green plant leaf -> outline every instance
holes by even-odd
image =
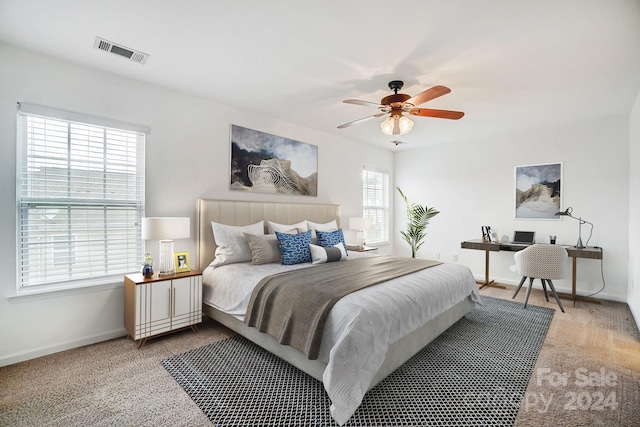
[[[426,236],[426,227],[428,226],[430,219],[440,213],[438,210],[432,207],[423,206],[410,201],[405,195],[399,187],[396,187],[406,206],[407,222],[407,226],[406,231],[399,231],[404,240],[410,245],[412,252],[412,257],[414,257],[423,244],[423,241]]]

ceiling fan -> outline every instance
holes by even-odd
[[[394,95],[389,95],[383,98],[379,104],[372,102],[353,99],[349,99],[342,101],[345,103],[368,106],[375,106],[382,112],[341,125],[337,128],[342,129],[375,118],[389,114],[389,117],[379,124],[384,135],[404,135],[410,132],[413,127],[414,122],[407,117],[402,113],[407,113],[413,115],[458,120],[464,116],[463,112],[435,109],[417,108],[415,107],[452,91],[444,86],[434,86],[412,97],[406,94],[398,94],[404,85],[403,81],[395,80],[388,83],[389,88],[394,91]]]

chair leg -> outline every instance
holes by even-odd
[[[545,298],[548,303],[549,301],[546,285],[545,282],[546,279],[540,279],[542,284],[543,289]]]
[[[558,296],[551,280],[547,279],[546,279],[558,304],[561,309],[561,310],[564,314],[565,311],[562,305]]]
[[[518,287],[515,292],[512,298],[513,299],[515,298],[523,285],[524,281],[526,280],[526,276],[523,276],[520,282]]]
[[[533,285],[534,278],[531,277],[529,281],[529,286],[527,290],[524,306],[525,309],[527,306],[528,300],[530,295],[531,289]]]

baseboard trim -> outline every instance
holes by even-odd
[[[125,328],[120,328],[115,330],[87,337],[75,340],[68,341],[49,346],[40,347],[38,348],[2,356],[0,356],[0,367],[6,366],[25,361],[48,355],[71,349],[101,342],[116,338],[122,337],[127,335]]]

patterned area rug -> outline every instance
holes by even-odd
[[[366,394],[362,404],[346,425],[351,426],[409,426],[426,425],[449,426],[511,426],[514,422],[537,358],[555,310],[531,305],[524,309],[522,303],[487,297],[483,297],[484,305],[480,305]],[[162,364],[216,426],[325,426],[336,425],[329,413],[330,402],[321,383],[240,336],[235,336],[164,360]]]

